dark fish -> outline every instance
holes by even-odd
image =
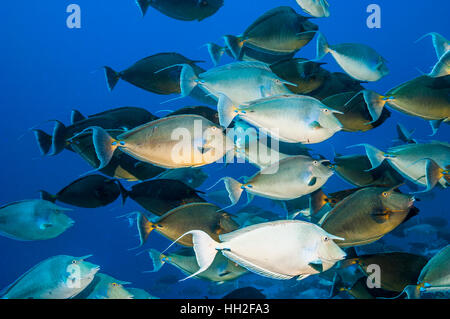
[[[223,211],[218,207],[209,203],[193,203],[181,206],[174,209],[154,220],[150,221],[142,214],[138,213],[138,228],[142,245],[147,239],[149,234],[154,230],[173,241],[178,239],[187,232],[193,230],[202,230],[217,241],[219,240],[219,235],[228,233],[238,229],[239,225],[232,219],[231,215]],[[191,247],[193,246],[192,235],[188,235],[180,239],[177,243],[181,245]]]
[[[349,287],[345,285],[339,275],[336,275],[335,280],[333,284],[331,293],[330,298],[334,297],[342,292],[346,292],[351,296],[356,299],[362,299],[393,298],[399,295],[397,292],[393,292],[380,288],[369,288],[367,284],[368,277],[362,277],[357,280],[354,284]]]
[[[71,149],[68,140],[72,138],[86,129],[93,126],[98,126],[107,130],[114,129],[129,130],[148,122],[158,118],[145,109],[136,107],[121,107],[92,115],[86,118],[77,111],[73,111],[71,118],[72,122],[71,125],[66,127],[62,122],[56,120],[56,122],[53,133],[51,136],[40,130],[34,130],[39,147],[43,155],[56,155],[66,148]]]
[[[357,255],[352,256],[341,262],[341,266],[359,265],[362,270],[365,274],[370,276],[371,272],[367,272],[368,266],[375,264],[379,266],[381,270],[381,288],[391,291],[398,292],[402,292],[406,286],[416,284],[421,271],[428,261],[428,258],[420,255],[400,252],[390,252],[386,253],[381,253],[357,256]]]
[[[105,177],[101,175],[90,175],[81,178],[73,182],[61,190],[55,195],[53,195],[45,191],[40,191],[42,199],[53,202],[59,201],[71,205],[84,208],[96,208],[108,205],[115,201],[121,195],[121,188],[116,180]]]
[[[346,239],[337,243],[341,247],[349,247],[369,244],[375,242],[394,229],[406,220],[417,214],[418,210],[413,207],[414,201],[414,197],[395,191],[396,186],[392,188],[378,187],[370,187],[364,188],[347,197],[341,201],[328,213],[324,217],[319,225],[327,232]]]
[[[332,167],[339,176],[349,183],[358,187],[361,187],[373,185],[380,185],[393,186],[398,185],[403,182],[404,178],[386,162],[381,165],[377,168],[372,170],[371,164],[367,156],[363,155],[353,155],[339,156],[339,155],[335,157]]]
[[[362,82],[354,79],[344,73],[336,72],[334,73],[330,73],[324,82],[322,86],[308,94],[320,100],[322,100],[328,97],[344,92],[358,92],[365,89],[361,84]]]
[[[319,63],[300,58],[295,58],[281,61],[273,64],[270,67],[275,74],[288,82],[296,84],[297,86],[286,84],[286,87],[292,92],[296,94],[308,94],[320,88],[329,77],[330,73],[321,67],[324,63]]]
[[[173,112],[166,116],[182,115],[185,114],[197,115],[201,116],[218,125],[220,125],[219,120],[218,112],[217,111],[205,106],[194,106],[190,107],[185,107]]]
[[[150,92],[167,95],[175,93],[180,93],[180,79],[181,67],[171,67],[176,65],[187,64],[192,66],[197,74],[203,73],[205,71],[196,65],[197,61],[191,60],[178,53],[159,53],[140,60],[125,70],[118,72],[109,67],[105,66],[105,73],[109,89],[112,91],[120,79],[128,82],[133,85]]]
[[[310,19],[299,14],[293,9],[287,6],[282,6],[270,10],[261,16],[252,24],[247,28],[241,36],[237,37],[229,35],[225,36],[225,41],[234,58],[239,59],[242,53],[242,47],[247,46],[253,49],[274,54],[279,54],[283,55],[295,53],[311,41],[314,37],[315,33],[318,29],[318,26],[308,20]]]
[[[253,287],[245,287],[243,288],[239,288],[229,293],[222,298],[223,299],[266,299],[266,296],[261,292],[264,290],[257,289]]]
[[[135,0],[140,9],[143,16],[145,15],[149,7],[149,5],[167,16],[178,20],[189,21],[197,20],[200,21],[213,15],[223,6],[223,0]]]
[[[158,167],[149,163],[141,162],[122,152],[115,152],[111,160],[106,167],[102,168],[100,172],[108,176],[129,181],[139,181],[151,179],[159,175],[165,171],[165,168]],[[94,145],[91,131],[87,131],[77,135],[69,141],[70,148],[83,158],[88,164],[94,168],[100,167],[100,161],[98,160]],[[108,133],[115,137],[123,133],[123,130],[108,130]]]
[[[197,194],[199,193],[203,193],[192,188],[180,181],[167,179],[157,179],[153,180],[147,181],[133,185],[130,191],[125,191],[126,197],[130,197],[132,199],[149,212],[156,215],[161,216],[173,209],[180,206],[191,203],[198,203],[206,201]]]
[[[335,114],[336,117],[343,126],[343,131],[352,132],[357,132],[359,131],[364,132],[377,127],[384,123],[390,116],[391,112],[385,108],[377,109],[376,105],[372,104],[369,96],[373,93],[366,90],[361,92],[349,92],[337,94],[329,97],[322,101],[325,105],[336,110],[345,113],[343,114]]]
[[[202,168],[193,168],[187,167],[189,168],[183,168],[168,170],[159,175],[157,179],[162,179],[175,180],[180,181],[184,183],[188,186],[195,189],[201,186],[205,182],[209,175],[203,172]]]

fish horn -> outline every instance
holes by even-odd
[[[93,254],[91,254],[77,258],[78,261],[83,261],[91,257],[93,257]]]

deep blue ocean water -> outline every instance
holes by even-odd
[[[185,22],[170,18],[151,8],[143,19],[134,1],[78,0],[68,1],[52,0],[44,1],[30,0],[26,2],[9,1],[2,3],[0,32],[3,45],[0,51],[0,102],[2,113],[0,118],[2,159],[0,204],[25,199],[37,198],[40,188],[54,193],[92,168],[74,154],[66,151],[55,157],[41,157],[32,133],[27,129],[50,119],[57,119],[69,124],[71,109],[77,109],[86,115],[121,106],[138,106],[147,108],[151,112],[200,104],[192,99],[184,99],[160,105],[169,98],[141,90],[123,81],[110,93],[107,88],[102,67],[108,65],[120,70],[147,56],[160,52],[178,52],[192,59],[208,61],[199,65],[205,68],[212,67],[207,51],[202,45],[210,41],[220,43],[223,35],[240,33],[261,14],[277,6],[288,5],[302,12],[294,0],[225,0],[225,5],[214,15],[201,22]],[[128,250],[138,244],[135,227],[129,228],[127,221],[114,218],[140,208],[130,200],[124,206],[118,201],[112,205],[96,210],[74,208],[70,215],[77,223],[60,237],[48,241],[22,242],[0,237],[0,288],[9,284],[35,264],[51,256],[62,254],[78,256],[93,254],[91,261],[102,266],[102,271],[162,298],[186,298],[219,297],[238,286],[252,285],[263,288],[269,297],[276,297],[276,292],[285,289],[289,297],[302,297],[299,292],[311,288],[321,288],[311,296],[323,298],[327,288],[318,284],[316,279],[308,278],[293,289],[280,282],[248,274],[237,284],[217,285],[198,280],[177,283],[184,275],[168,264],[156,274],[141,274],[152,267],[148,257]],[[443,0],[430,1],[354,0],[338,1],[330,0],[331,14],[329,18],[314,20],[331,43],[353,42],[369,44],[388,60],[390,74],[381,80],[364,86],[380,93],[419,75],[418,69],[428,72],[437,60],[430,39],[413,43],[425,33],[436,31],[448,37],[450,2]],[[395,126],[398,122],[415,131],[414,138],[427,141],[431,132],[428,122],[393,111],[393,115],[381,127],[365,133],[339,133],[326,142],[312,146],[315,152],[331,158],[334,150],[347,154],[363,151],[344,149],[350,144],[369,143],[386,150],[396,136]],[[434,198],[417,203],[422,216],[442,216],[448,218],[447,201],[448,191],[434,190]],[[203,190],[225,175],[234,176],[248,175],[249,167],[230,166],[218,172],[219,165],[204,168],[211,175],[201,188]],[[71,2],[80,5],[82,14],[82,29],[66,28],[66,8]],[[368,29],[366,7],[375,2],[382,8],[382,28]],[[145,248],[165,249],[170,242],[156,233],[152,233]],[[326,191],[335,191],[352,187],[334,175],[326,185]],[[298,57],[315,58],[315,40],[298,53]],[[449,142],[450,126],[444,124],[433,139]],[[331,57],[327,55],[325,68],[331,71],[342,71]],[[387,236],[385,241],[407,251],[407,244]],[[270,208],[268,200],[258,199],[254,203]],[[43,128],[50,129],[52,124],[43,124]]]

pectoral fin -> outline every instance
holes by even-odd
[[[323,264],[321,260],[320,259],[316,259],[318,260],[315,260],[309,263],[309,266],[316,270],[316,271],[321,272],[323,271]]]

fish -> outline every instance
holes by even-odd
[[[217,100],[220,93],[224,94],[230,98],[236,104],[241,104],[261,98],[282,94],[288,94],[290,91],[284,86],[288,83],[281,79],[273,73],[267,64],[259,62],[234,62],[229,64],[224,65],[213,68],[197,76],[191,66],[186,64],[183,67],[180,79],[181,97],[186,97],[197,87],[201,88],[205,93]]]
[[[267,299],[266,295],[261,292],[264,290],[251,287],[242,287],[244,288],[240,288],[236,289],[222,297],[222,299],[235,299],[233,300],[240,299]]]
[[[296,0],[299,5],[303,10],[303,11],[312,16],[315,17],[319,18],[324,17],[328,17],[330,16],[329,7],[327,0]]]
[[[75,222],[64,213],[72,210],[60,207],[48,201],[42,200],[24,200],[10,203],[0,207],[0,235],[4,236],[11,239],[22,241],[27,241],[46,240],[55,238],[59,236],[67,230],[72,227]]]
[[[418,208],[412,208],[415,200],[413,196],[408,195],[395,191],[397,186],[392,188],[380,187],[366,187],[341,200],[336,206],[323,217],[319,224],[324,230],[346,239],[338,244],[341,247],[351,247],[369,244],[375,242],[394,229],[402,223],[418,213]]]
[[[94,279],[81,293],[77,295],[74,299],[134,299],[132,294],[127,288],[123,287],[132,283],[118,280],[106,274],[101,273],[97,273],[94,278]]]
[[[336,274],[336,278],[333,284],[332,290],[330,298],[333,298],[342,292],[346,292],[351,296],[356,299],[388,299],[392,298],[397,297],[398,293],[388,291],[384,289],[380,288],[369,288],[367,284],[368,278],[366,277],[362,277],[357,280],[350,286],[344,284],[340,278],[338,274]]]
[[[244,105],[235,105],[225,94],[220,94],[218,104],[219,121],[223,127],[228,127],[233,119],[237,116],[251,124],[256,126],[262,131],[279,140],[292,143],[313,144],[323,142],[331,137],[343,127],[336,117],[335,114],[340,112],[326,106],[319,101],[311,97],[295,95],[280,95],[261,99],[250,102]]]
[[[329,45],[324,35],[318,30],[317,49],[317,56],[316,60],[321,60],[326,54],[330,53],[343,70],[349,75],[355,79],[361,81],[374,82],[379,80],[390,73],[386,64],[386,60],[372,48],[366,45],[357,43],[347,43],[336,45]]]
[[[133,295],[133,299],[140,299],[138,300],[147,299],[161,299],[150,294],[146,291],[142,289],[136,288],[127,288],[127,291],[131,293]]]
[[[431,240],[433,241],[437,240],[438,234],[438,232],[437,228],[431,225],[423,223],[416,225],[407,228],[403,230],[404,237],[405,236],[406,236],[409,242],[423,242],[427,243]]]
[[[153,270],[150,272],[156,272],[160,270],[163,265],[167,263],[179,269],[185,274],[190,275],[198,271],[199,267],[197,263],[195,254],[192,248],[181,248],[176,251],[168,254],[163,254],[154,249],[150,249],[148,252],[153,264]],[[197,278],[219,283],[223,283],[228,281],[232,281],[240,277],[248,272],[245,268],[239,266],[222,255],[216,255],[216,256],[211,266],[204,272],[198,275]]]
[[[447,245],[429,260],[420,273],[417,283],[418,284],[407,286],[404,291],[408,296],[409,299],[418,299],[422,293],[430,292],[434,290],[441,291],[446,291],[450,286],[450,276],[449,272],[450,268],[450,245]]]
[[[222,178],[229,194],[230,202],[234,205],[238,202],[243,192],[246,190],[249,202],[253,199],[254,195],[276,200],[291,200],[309,194],[322,187],[333,173],[332,170],[325,166],[319,161],[307,156],[300,155],[287,158],[263,169],[252,177],[241,183],[230,177]]]
[[[205,202],[203,198],[198,195],[204,193],[194,189],[180,181],[167,179],[156,179],[136,184],[132,186],[131,190],[124,190],[123,192],[126,198],[130,198],[136,202],[142,207],[154,215],[161,216],[173,209],[186,204]]]
[[[436,141],[427,143],[408,144],[392,147],[385,153],[372,146],[367,144],[358,145],[364,147],[371,164],[374,169],[380,166],[385,159],[399,174],[412,182],[420,186],[424,186],[427,188],[423,192],[429,191],[438,183],[444,188],[448,182],[448,170],[450,167],[450,144],[443,142]]]
[[[231,215],[223,211],[218,207],[209,203],[192,203],[180,206],[151,221],[143,213],[138,213],[137,225],[140,237],[141,246],[145,243],[150,233],[154,230],[170,240],[175,240],[181,235],[193,229],[200,229],[216,239],[218,239],[220,234],[228,233],[235,230],[240,227],[233,219]],[[184,237],[178,244],[188,247],[193,247],[192,238]]]
[[[365,89],[362,85],[363,82],[356,80],[350,76],[345,73],[337,72],[332,73],[327,71],[327,75],[321,86],[315,90],[306,94],[322,101],[326,98],[345,92],[359,92],[365,90]]]
[[[109,163],[103,168],[98,171],[116,179],[122,179],[131,182],[141,181],[150,179],[156,177],[165,171],[166,169],[147,163],[142,162],[122,152],[115,152]],[[71,138],[68,142],[70,143],[70,148],[84,160],[93,168],[99,167],[100,163],[98,159],[93,141],[93,133],[89,131],[85,131]],[[114,138],[126,132],[123,130],[106,130],[106,132]]]
[[[386,104],[390,107],[405,114],[418,117],[423,119],[429,121],[433,131],[432,135],[436,134],[441,123],[444,122],[449,123],[450,119],[450,75],[435,78],[424,75],[418,77],[401,84],[387,92],[384,96],[380,96],[379,102]]]
[[[42,199],[52,202],[59,201],[74,206],[85,208],[99,208],[110,204],[116,200],[121,194],[121,188],[118,181],[113,179],[107,178],[101,175],[89,175],[78,179],[62,189],[55,196],[45,191],[40,191]]]
[[[428,258],[420,255],[401,252],[387,252],[385,253],[381,253],[365,255],[354,255],[341,262],[341,267],[347,267],[351,265],[358,265],[366,275],[370,275],[372,273],[367,271],[369,265],[379,265],[382,274],[380,280],[381,288],[389,291],[398,292],[402,292],[406,286],[416,284],[421,271],[428,261]],[[348,250],[347,253],[349,255]]]
[[[193,106],[191,107],[184,107],[175,111],[171,112],[167,117],[177,115],[188,114],[197,115],[201,116],[218,125],[220,125],[219,121],[218,112],[215,110],[206,106]]]
[[[335,116],[342,125],[343,126],[342,130],[346,132],[364,132],[375,128],[383,124],[390,116],[391,112],[378,103],[373,103],[373,96],[377,97],[377,93],[368,90],[357,92],[347,92],[334,95],[327,98],[322,101],[324,105],[342,113],[336,113]]]
[[[243,47],[247,46],[253,49],[271,53],[282,54],[289,54],[297,52],[311,41],[318,29],[317,25],[308,20],[310,19],[299,14],[293,9],[287,6],[281,6],[268,11],[261,16],[246,29],[241,36],[224,35],[225,43],[235,59],[239,59]]]
[[[198,167],[210,164],[222,159],[226,154],[234,149],[234,144],[224,135],[222,128],[200,116],[194,115],[177,115],[153,121],[131,130],[114,138],[109,135],[106,131],[99,127],[92,127],[94,145],[100,164],[97,170],[103,169],[110,161],[116,149],[122,151],[138,160],[168,169],[187,167]]]
[[[193,20],[201,21],[213,15],[223,6],[224,2],[223,0],[135,0],[143,16],[144,16],[150,6],[167,16],[178,20],[187,21],[195,21]]]
[[[68,299],[74,297],[86,288],[93,280],[100,267],[85,260],[92,256],[76,257],[65,255],[58,255],[47,259],[39,263],[25,273],[9,286],[0,294],[2,299]]]
[[[86,117],[82,116],[80,118],[80,114],[77,110],[72,111],[71,120],[71,125],[66,126],[60,121],[54,119],[55,124],[52,135],[47,134],[41,130],[37,129],[32,129],[35,135],[40,150],[42,155],[54,156],[60,153],[66,148],[71,149],[67,141],[91,126],[98,126],[104,129],[117,129],[128,130],[158,118],[143,108],[133,107],[122,107],[109,110]]]
[[[111,92],[114,89],[120,79],[121,79],[135,86],[147,91],[158,94],[167,95],[176,93],[180,93],[179,81],[181,68],[175,68],[165,69],[168,67],[180,64],[189,64],[198,73],[203,73],[205,70],[195,64],[203,61],[196,61],[189,59],[178,53],[172,52],[155,54],[140,60],[125,70],[118,72],[107,66],[104,67],[108,87]]]
[[[180,168],[166,171],[156,177],[159,179],[177,180],[182,182],[194,189],[200,187],[206,180],[210,176],[200,168],[192,168]]]
[[[333,163],[329,165],[339,177],[354,186],[361,187],[375,185],[395,186],[400,184],[405,180],[402,176],[386,162],[375,169],[371,169],[372,167],[369,158],[365,155],[344,155],[337,154],[334,159]]]
[[[292,93],[305,95],[315,91],[322,87],[330,75],[328,71],[322,68],[323,63],[308,60],[301,58],[296,58],[292,59],[286,59],[270,65],[271,70],[279,77],[287,81],[297,85],[293,86],[286,83],[286,86]]]
[[[191,278],[207,270],[211,265],[217,253],[220,252],[227,258],[250,271],[262,276],[274,279],[283,280],[293,279],[302,280],[311,275],[325,271],[334,266],[336,262],[345,258],[346,255],[333,240],[344,240],[342,238],[329,234],[318,226],[307,222],[284,220],[254,225],[226,234],[219,235],[220,243],[213,239],[206,233],[200,230],[192,230],[184,234],[179,238],[172,245],[187,236],[192,234],[197,262],[200,268],[197,272],[184,279]]]

